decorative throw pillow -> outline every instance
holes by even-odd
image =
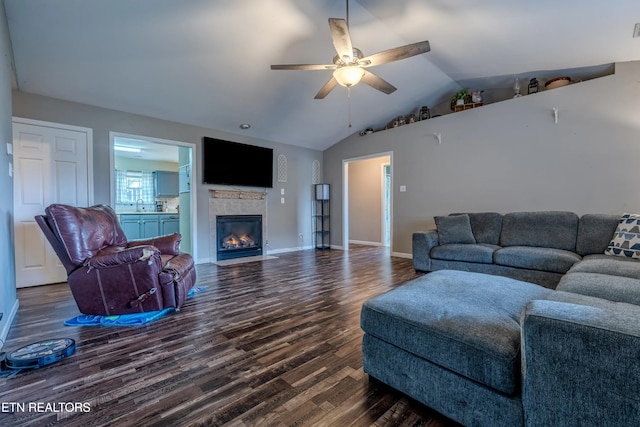
[[[447,244],[457,243],[470,244],[475,244],[476,242],[472,231],[468,214],[461,214],[463,215],[443,216],[438,216],[434,217],[437,229],[439,241],[440,245]]]
[[[611,241],[605,251],[605,254],[633,258],[640,258],[640,215],[636,214],[630,214],[626,213],[622,215],[619,223]]]

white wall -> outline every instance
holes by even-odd
[[[5,144],[12,141],[11,90],[12,77],[11,66],[11,54],[7,23],[4,8],[4,2],[0,1],[0,151],[0,193],[5,201],[0,206],[0,266],[0,313],[3,313],[3,317],[0,321],[0,349],[2,347],[12,321],[18,306],[16,287],[14,249],[13,216],[13,180],[9,175],[10,164],[13,160],[12,156],[8,155]]]
[[[110,203],[110,172],[108,159],[110,155],[109,142],[109,132],[115,132],[192,143],[196,146],[196,177],[194,181],[197,197],[197,262],[210,262],[209,231],[209,205],[210,189],[223,187],[202,184],[202,137],[206,136],[274,148],[274,162],[281,153],[288,159],[288,182],[282,183],[277,182],[277,169],[274,164],[274,188],[267,190],[268,217],[267,222],[269,247],[274,250],[287,250],[312,245],[311,226],[312,177],[311,166],[314,160],[322,161],[322,152],[238,135],[232,135],[214,130],[152,118],[20,92],[13,92],[13,112],[14,116],[93,128],[94,146],[94,203]],[[285,188],[285,204],[280,203],[280,188]],[[298,237],[301,232],[304,239],[302,246]]]
[[[324,152],[324,174],[334,190],[332,209],[332,244],[342,245],[341,167],[343,159],[393,151],[393,227],[392,252],[411,254],[411,236],[414,231],[433,227],[433,216],[456,211],[495,211],[503,213],[524,210],[568,210],[581,214],[591,212],[613,213],[640,212],[640,62],[617,64],[613,75],[440,117],[361,137],[356,134],[347,138]],[[558,124],[554,122],[553,107],[558,108]],[[407,191],[402,193],[398,191],[400,185],[406,185]],[[441,133],[442,145],[434,137]]]

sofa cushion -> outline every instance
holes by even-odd
[[[635,279],[640,279],[640,261],[635,259],[622,257],[613,257],[602,254],[596,255],[587,255],[579,262],[574,265],[569,271],[569,273],[579,272],[588,273],[595,273],[632,278]]]
[[[624,213],[621,217],[613,236],[604,254],[632,258],[640,258],[640,215]]]
[[[528,302],[535,299],[543,299],[552,291],[537,285],[507,278],[475,273],[445,270],[431,273],[409,282],[391,291],[364,302],[361,315],[361,327],[368,334],[459,374],[507,394],[520,393],[520,314]]]
[[[502,214],[493,212],[480,212],[478,213],[468,213],[471,227],[474,237],[477,243],[484,243],[498,246],[502,227]],[[462,215],[462,213],[453,213],[450,215]]]
[[[450,244],[454,243],[467,244],[475,244],[476,242],[472,232],[469,216],[465,214],[466,215],[448,216],[438,216],[434,217],[437,229],[439,240],[439,244]]]
[[[620,215],[606,214],[586,214],[579,218],[578,232],[576,244],[576,252],[582,256],[593,254],[603,254],[607,248],[615,231],[620,219]]]
[[[565,273],[577,262],[581,260],[581,257],[575,253],[566,250],[540,247],[520,246],[510,246],[499,249],[494,252],[494,262],[499,265],[559,273]]]
[[[635,304],[620,303],[616,301],[610,301],[602,298],[570,292],[562,291],[553,291],[546,296],[545,300],[561,302],[596,308],[601,308],[609,311],[621,313],[628,312],[633,312],[632,316],[637,317]]]
[[[573,212],[545,211],[543,212],[517,212],[504,214],[500,239],[500,246],[528,246],[561,249],[575,252],[578,226],[578,216]]]
[[[491,264],[493,261],[493,252],[501,247],[495,245],[481,244],[447,244],[434,247],[431,251],[431,258],[444,260]]]
[[[631,304],[640,305],[640,279],[597,273],[581,272],[574,272],[565,275],[561,280],[557,288],[557,290],[595,297],[617,302],[622,302]]]

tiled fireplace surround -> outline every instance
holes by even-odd
[[[266,255],[266,226],[267,222],[266,213],[266,192],[226,190],[210,190],[209,214],[210,230],[210,244],[211,262],[217,262],[217,242],[216,219],[217,215],[262,215],[263,255]]]

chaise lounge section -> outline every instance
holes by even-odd
[[[434,218],[438,229],[414,234],[414,267],[419,270],[431,272],[363,303],[360,324],[363,330],[363,366],[366,373],[466,426],[570,426],[599,425],[636,426],[640,419],[640,242],[640,215],[587,214],[580,217],[570,212],[521,212],[503,215],[496,213],[455,214]]]
[[[466,426],[575,426],[596,425],[637,426],[640,414],[640,306],[570,292],[556,291],[534,284],[498,276],[449,270],[443,270],[428,274],[365,302],[361,314],[361,326],[365,333],[363,339],[363,366],[366,373]]]

